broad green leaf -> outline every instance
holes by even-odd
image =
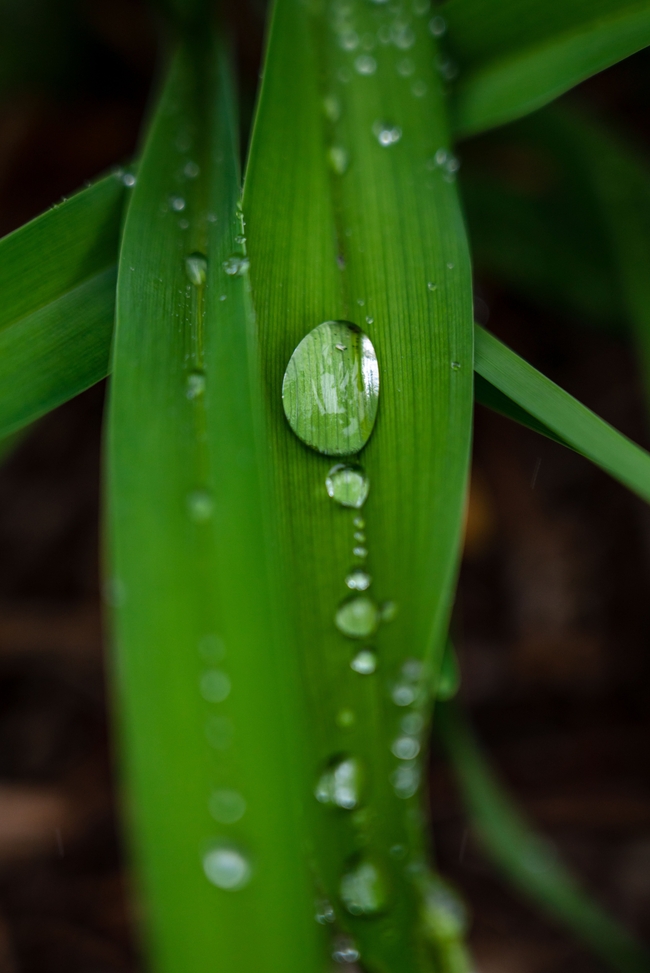
[[[120,258],[109,432],[109,517],[121,731],[136,858],[146,903],[153,967],[157,972],[228,973],[300,973],[321,970],[321,927],[315,922],[299,799],[312,784],[302,769],[303,727],[294,658],[283,630],[268,559],[275,546],[264,511],[269,491],[265,471],[267,453],[259,420],[257,359],[238,213],[237,129],[224,55],[206,39],[181,48],[176,56],[152,124],[126,220]]]
[[[560,861],[550,843],[533,831],[494,776],[459,709],[453,703],[441,704],[436,712],[436,725],[456,775],[468,814],[486,853],[515,886],[537,905],[569,929],[597,955],[620,973],[642,973],[650,967],[650,956],[634,938],[591,900]]]
[[[121,176],[111,174],[11,234],[0,240],[0,292],[4,296],[0,308],[0,436],[5,436],[94,384],[106,375],[114,314],[115,266],[124,191]]]
[[[286,568],[282,580],[295,625],[291,649],[300,661],[312,723],[309,742],[314,782],[336,769],[337,755],[350,755],[362,768],[362,814],[331,806],[326,785],[321,805],[306,793],[316,880],[336,914],[336,928],[353,936],[368,969],[405,973],[428,968],[416,886],[409,877],[421,869],[426,840],[418,824],[419,735],[425,690],[440,666],[458,551],[470,436],[472,339],[470,267],[451,166],[438,166],[434,153],[450,145],[444,103],[434,63],[434,42],[423,15],[404,25],[392,7],[357,0],[344,4],[277,0],[243,197],[252,285],[264,363],[265,397],[276,480],[276,502]],[[360,510],[339,505],[328,496],[333,459],[305,446],[290,429],[282,405],[283,376],[296,347],[317,325],[335,320],[352,322],[367,334],[377,353],[380,381],[377,423],[363,452],[347,461],[360,464],[369,484],[368,500]],[[360,571],[372,581],[367,591],[348,602]],[[350,890],[367,887],[368,909],[350,899]],[[377,607],[387,602],[395,620],[378,622]],[[365,628],[367,639],[348,637]]]
[[[645,500],[650,503],[650,455],[592,412],[477,324],[475,330],[475,369],[480,376],[502,393],[568,445],[588,458]]]
[[[450,0],[441,9],[447,28],[447,48],[459,71],[455,92],[455,127],[458,135],[465,136],[508,122],[543,106],[583,80],[650,44],[650,3],[646,0],[532,0],[507,0],[498,4],[491,0]]]

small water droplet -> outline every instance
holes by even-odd
[[[189,228],[190,224],[188,220],[183,218],[178,220],[178,224],[179,228],[185,230]]]
[[[430,9],[430,0],[414,0],[413,5],[413,11],[416,16],[422,16],[426,14]]]
[[[211,883],[222,889],[230,891],[236,891],[246,886],[250,880],[252,873],[252,868],[246,856],[233,845],[223,843],[213,847],[204,855],[203,864],[205,875]]]
[[[207,740],[212,747],[218,750],[225,750],[231,745],[234,732],[234,728],[231,720],[227,717],[212,714],[207,719],[205,725],[205,732]]]
[[[391,38],[394,45],[401,50],[406,50],[411,48],[414,44],[416,39],[414,31],[407,25],[402,24],[398,22],[391,30]]]
[[[198,370],[196,370],[189,373],[187,377],[187,383],[186,394],[188,399],[192,400],[201,397],[205,390],[206,383],[205,372]]]
[[[368,496],[370,484],[368,479],[360,467],[342,464],[338,464],[329,471],[325,483],[328,496],[343,506],[358,509],[362,507]]]
[[[333,123],[339,120],[341,113],[341,107],[339,99],[333,95],[329,95],[324,98],[323,103],[323,109],[326,117]]]
[[[357,596],[346,601],[339,608],[335,617],[335,623],[340,632],[350,638],[365,638],[374,633],[379,625],[380,617],[379,609],[373,600],[367,596]]]
[[[250,266],[250,262],[247,257],[239,255],[234,255],[223,262],[223,268],[226,274],[230,276],[240,276],[247,272]]]
[[[396,757],[401,760],[413,760],[419,754],[420,748],[419,742],[416,738],[409,736],[401,736],[394,740],[391,746],[391,750]]]
[[[373,324],[374,322],[374,318],[371,316],[366,316],[366,318],[365,319],[367,324]]]
[[[125,172],[122,178],[123,185],[128,188],[133,188],[136,184],[137,180],[135,175],[130,172]]]
[[[338,175],[343,175],[347,171],[349,164],[349,156],[347,151],[341,146],[331,146],[328,151],[328,161],[333,171]]]
[[[377,658],[374,652],[369,649],[365,649],[356,654],[350,663],[350,667],[356,672],[363,675],[368,675],[374,673],[377,667]]]
[[[379,394],[379,369],[375,350],[368,336],[355,325],[344,321],[327,321],[317,326],[304,337],[292,354],[283,378],[282,397],[285,414],[292,429],[301,440],[314,449],[326,455],[349,455],[359,452],[371,435],[377,413]],[[344,344],[346,349],[343,353],[336,347]]]
[[[387,901],[387,893],[385,881],[377,865],[370,860],[361,860],[343,875],[340,884],[340,896],[349,913],[356,916],[364,915],[369,916],[377,915],[385,908]]]
[[[246,243],[246,238],[243,234],[239,234],[234,237],[234,242],[237,244],[241,244],[239,245]]]
[[[424,97],[427,91],[427,85],[423,80],[419,80],[414,82],[411,88],[412,93],[415,97],[419,98]]]
[[[347,937],[338,937],[335,943],[332,955],[335,962],[342,965],[347,964],[353,964],[357,962],[361,956],[360,952],[352,940]]]
[[[361,546],[353,547],[353,552],[354,556],[364,559],[368,556],[368,551],[365,547]]]
[[[341,728],[348,729],[354,725],[356,718],[354,711],[348,708],[343,708],[337,713],[336,720],[336,724]]]
[[[391,857],[397,860],[401,860],[405,857],[407,853],[407,848],[403,845],[398,843],[391,846],[389,850]]]
[[[360,798],[361,774],[360,766],[357,760],[353,758],[347,758],[338,761],[326,770],[320,777],[314,792],[317,800],[321,803],[349,810],[358,806]]]
[[[208,661],[220,661],[225,658],[226,652],[225,646],[223,640],[216,635],[212,634],[202,636],[198,644],[198,650],[201,657]]]
[[[381,604],[381,620],[384,622],[390,622],[394,620],[397,614],[397,605],[394,601],[390,600]]]
[[[196,162],[192,161],[188,161],[185,165],[183,171],[184,175],[189,179],[193,179],[197,178],[200,173],[200,167]]]
[[[196,490],[189,493],[187,497],[187,507],[190,518],[197,523],[202,523],[208,521],[212,515],[213,511],[213,501],[209,492],[205,490]]]
[[[424,719],[420,713],[409,713],[401,719],[401,728],[406,735],[412,736],[416,736],[422,731],[424,724]]]
[[[345,582],[348,588],[359,591],[364,591],[368,589],[372,581],[371,576],[365,571],[359,568],[357,568],[347,575]]]
[[[360,306],[364,306],[365,305],[365,301],[363,298],[359,298],[356,303]]]
[[[209,809],[212,816],[215,820],[223,824],[231,824],[240,820],[245,813],[247,805],[245,798],[237,791],[230,789],[218,789],[213,792],[209,801]]]
[[[365,543],[366,539],[366,534],[360,531],[358,531],[353,534],[354,539],[359,542],[361,543]]]
[[[449,262],[445,265],[448,267],[446,268],[450,270],[454,269],[454,264],[453,262]]]
[[[390,125],[380,122],[375,122],[373,126],[373,132],[377,140],[381,146],[386,147],[396,143],[402,138],[402,129],[398,126]]]
[[[203,253],[195,252],[185,258],[185,267],[187,275],[192,284],[198,287],[205,284],[207,275],[207,259]]]
[[[320,900],[316,902],[315,918],[318,923],[322,925],[334,923],[336,919],[335,912],[331,904],[328,900]]]
[[[398,798],[407,799],[415,795],[419,787],[420,781],[420,771],[415,763],[404,763],[395,769],[390,776],[390,781]]]
[[[430,292],[434,292],[438,289],[438,285],[435,283],[431,281],[427,282],[427,287]]]
[[[438,15],[433,17],[429,23],[429,27],[431,34],[435,37],[441,37],[446,31],[446,23],[443,17]]]
[[[353,519],[353,526],[356,528],[361,529],[365,528],[365,521],[362,517],[358,516]]]
[[[452,360],[451,365],[452,370],[460,370],[461,368],[461,363],[457,361],[453,361]]]
[[[210,211],[207,215],[207,221],[210,223],[215,223],[219,220],[216,214]]]
[[[354,62],[357,73],[363,76],[369,76],[375,73],[377,68],[377,62],[375,58],[368,54],[358,55]]]
[[[179,196],[172,196],[170,199],[170,204],[173,210],[177,212],[181,212],[185,209],[186,203],[183,197]]]
[[[403,683],[398,683],[392,688],[391,696],[394,703],[399,706],[409,706],[415,701],[416,695],[416,691],[413,686]]]
[[[211,669],[202,674],[200,680],[200,690],[203,698],[212,703],[219,703],[224,701],[230,693],[231,689],[231,680],[225,672],[217,669]]]
[[[415,72],[415,65],[411,58],[406,57],[397,62],[396,68],[399,75],[403,77],[409,77]]]
[[[352,30],[348,30],[341,33],[339,37],[339,45],[345,50],[349,52],[355,50],[359,44],[359,38],[357,33]]]

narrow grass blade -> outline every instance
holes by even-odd
[[[533,0],[508,0],[497,5],[490,0],[449,0],[441,11],[447,24],[449,53],[458,65],[459,77],[455,91],[455,128],[462,137],[512,120],[541,107],[581,81],[650,44],[650,4],[645,0],[550,0],[544,3]]]
[[[477,371],[474,384],[476,402],[541,434],[563,445],[568,445],[563,439],[555,434],[549,427],[535,419],[532,415],[487,380]]]
[[[115,268],[124,189],[120,175],[106,177],[0,241],[0,292],[4,295],[0,311],[0,436],[5,436],[94,384],[107,374],[114,315]]]
[[[206,39],[189,43],[177,53],[155,115],[126,220],[120,262],[109,432],[109,504],[120,722],[133,826],[133,845],[146,902],[153,967],[160,973],[210,973],[216,966],[224,973],[315,973],[322,969],[320,950],[321,927],[314,921],[299,797],[307,786],[300,758],[304,728],[297,713],[300,697],[273,596],[268,557],[273,549],[264,517],[266,448],[261,437],[256,392],[259,388],[238,205],[237,129],[223,53]]]
[[[585,456],[643,499],[650,503],[650,454],[632,442],[521,358],[514,352],[482,328],[475,325],[475,368],[479,375],[539,422],[548,427],[554,435]]]
[[[569,929],[597,955],[620,973],[644,973],[650,966],[650,954],[628,933],[591,900],[559,861],[551,845],[532,830],[493,775],[468,726],[455,704],[447,703],[438,707],[435,724],[455,772],[469,816],[486,853],[509,880],[537,905]]]
[[[309,6],[297,0],[277,0],[274,13],[244,195],[252,284],[265,368],[265,392],[276,475],[277,521],[281,526],[286,564],[285,593],[296,628],[291,648],[300,658],[312,720],[310,740],[314,784],[343,754],[359,762],[363,783],[357,806],[345,811],[304,795],[314,830],[313,857],[317,881],[333,910],[332,933],[352,935],[368,968],[406,973],[429,968],[413,876],[422,867],[426,841],[418,823],[419,735],[429,680],[440,666],[459,545],[471,423],[471,279],[466,243],[453,183],[455,171],[431,34],[422,15],[405,24],[389,6],[357,2]],[[363,510],[341,507],[327,495],[326,480],[337,459],[306,448],[288,427],[282,408],[282,376],[297,345],[314,327],[331,320],[349,320],[366,332],[377,351],[380,374],[379,412],[374,432],[360,455],[343,461],[361,462],[371,488]],[[334,621],[355,583],[354,570],[370,576],[368,616],[386,602],[385,622],[354,642]],[[365,876],[377,875],[375,902],[365,911],[346,894],[365,866]],[[361,649],[376,659],[376,671],[355,669]]]

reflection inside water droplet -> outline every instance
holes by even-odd
[[[186,257],[185,262],[185,267],[187,275],[192,284],[198,287],[205,284],[207,275],[207,259],[203,253],[195,252]]]
[[[203,867],[206,876],[211,883],[224,890],[233,891],[239,890],[247,885],[251,878],[252,870],[250,863],[241,851],[232,845],[222,844],[214,847],[205,854],[203,860]]]
[[[359,596],[349,599],[340,606],[335,617],[335,624],[341,633],[351,638],[365,638],[372,634],[378,626],[380,619],[379,609],[373,600],[367,596]]]
[[[370,484],[368,479],[360,467],[343,464],[337,464],[329,472],[325,482],[328,495],[344,507],[361,508],[367,499]]]

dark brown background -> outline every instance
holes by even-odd
[[[463,696],[496,766],[525,809],[604,905],[650,940],[649,630],[650,514],[643,504],[576,455],[479,408],[467,539],[455,623],[463,674]],[[0,973],[120,973],[142,969],[133,931],[135,919],[118,831],[103,681],[98,527],[103,388],[96,387],[36,424],[0,471]],[[131,159],[156,66],[156,26],[138,0],[1,1],[0,72],[0,234],[9,231],[107,167]],[[457,794],[443,760],[433,752],[431,791],[432,815],[441,868],[463,889],[473,911],[472,943],[479,973],[593,973],[602,968],[557,927],[523,903],[492,870],[468,832]],[[495,332],[608,420],[646,446],[650,443],[640,380],[626,339],[538,309],[516,298],[494,280],[479,278],[481,314]],[[648,57],[643,53],[583,86],[581,96],[647,141]],[[244,120],[251,114],[263,21],[254,6],[231,4],[239,38]]]

